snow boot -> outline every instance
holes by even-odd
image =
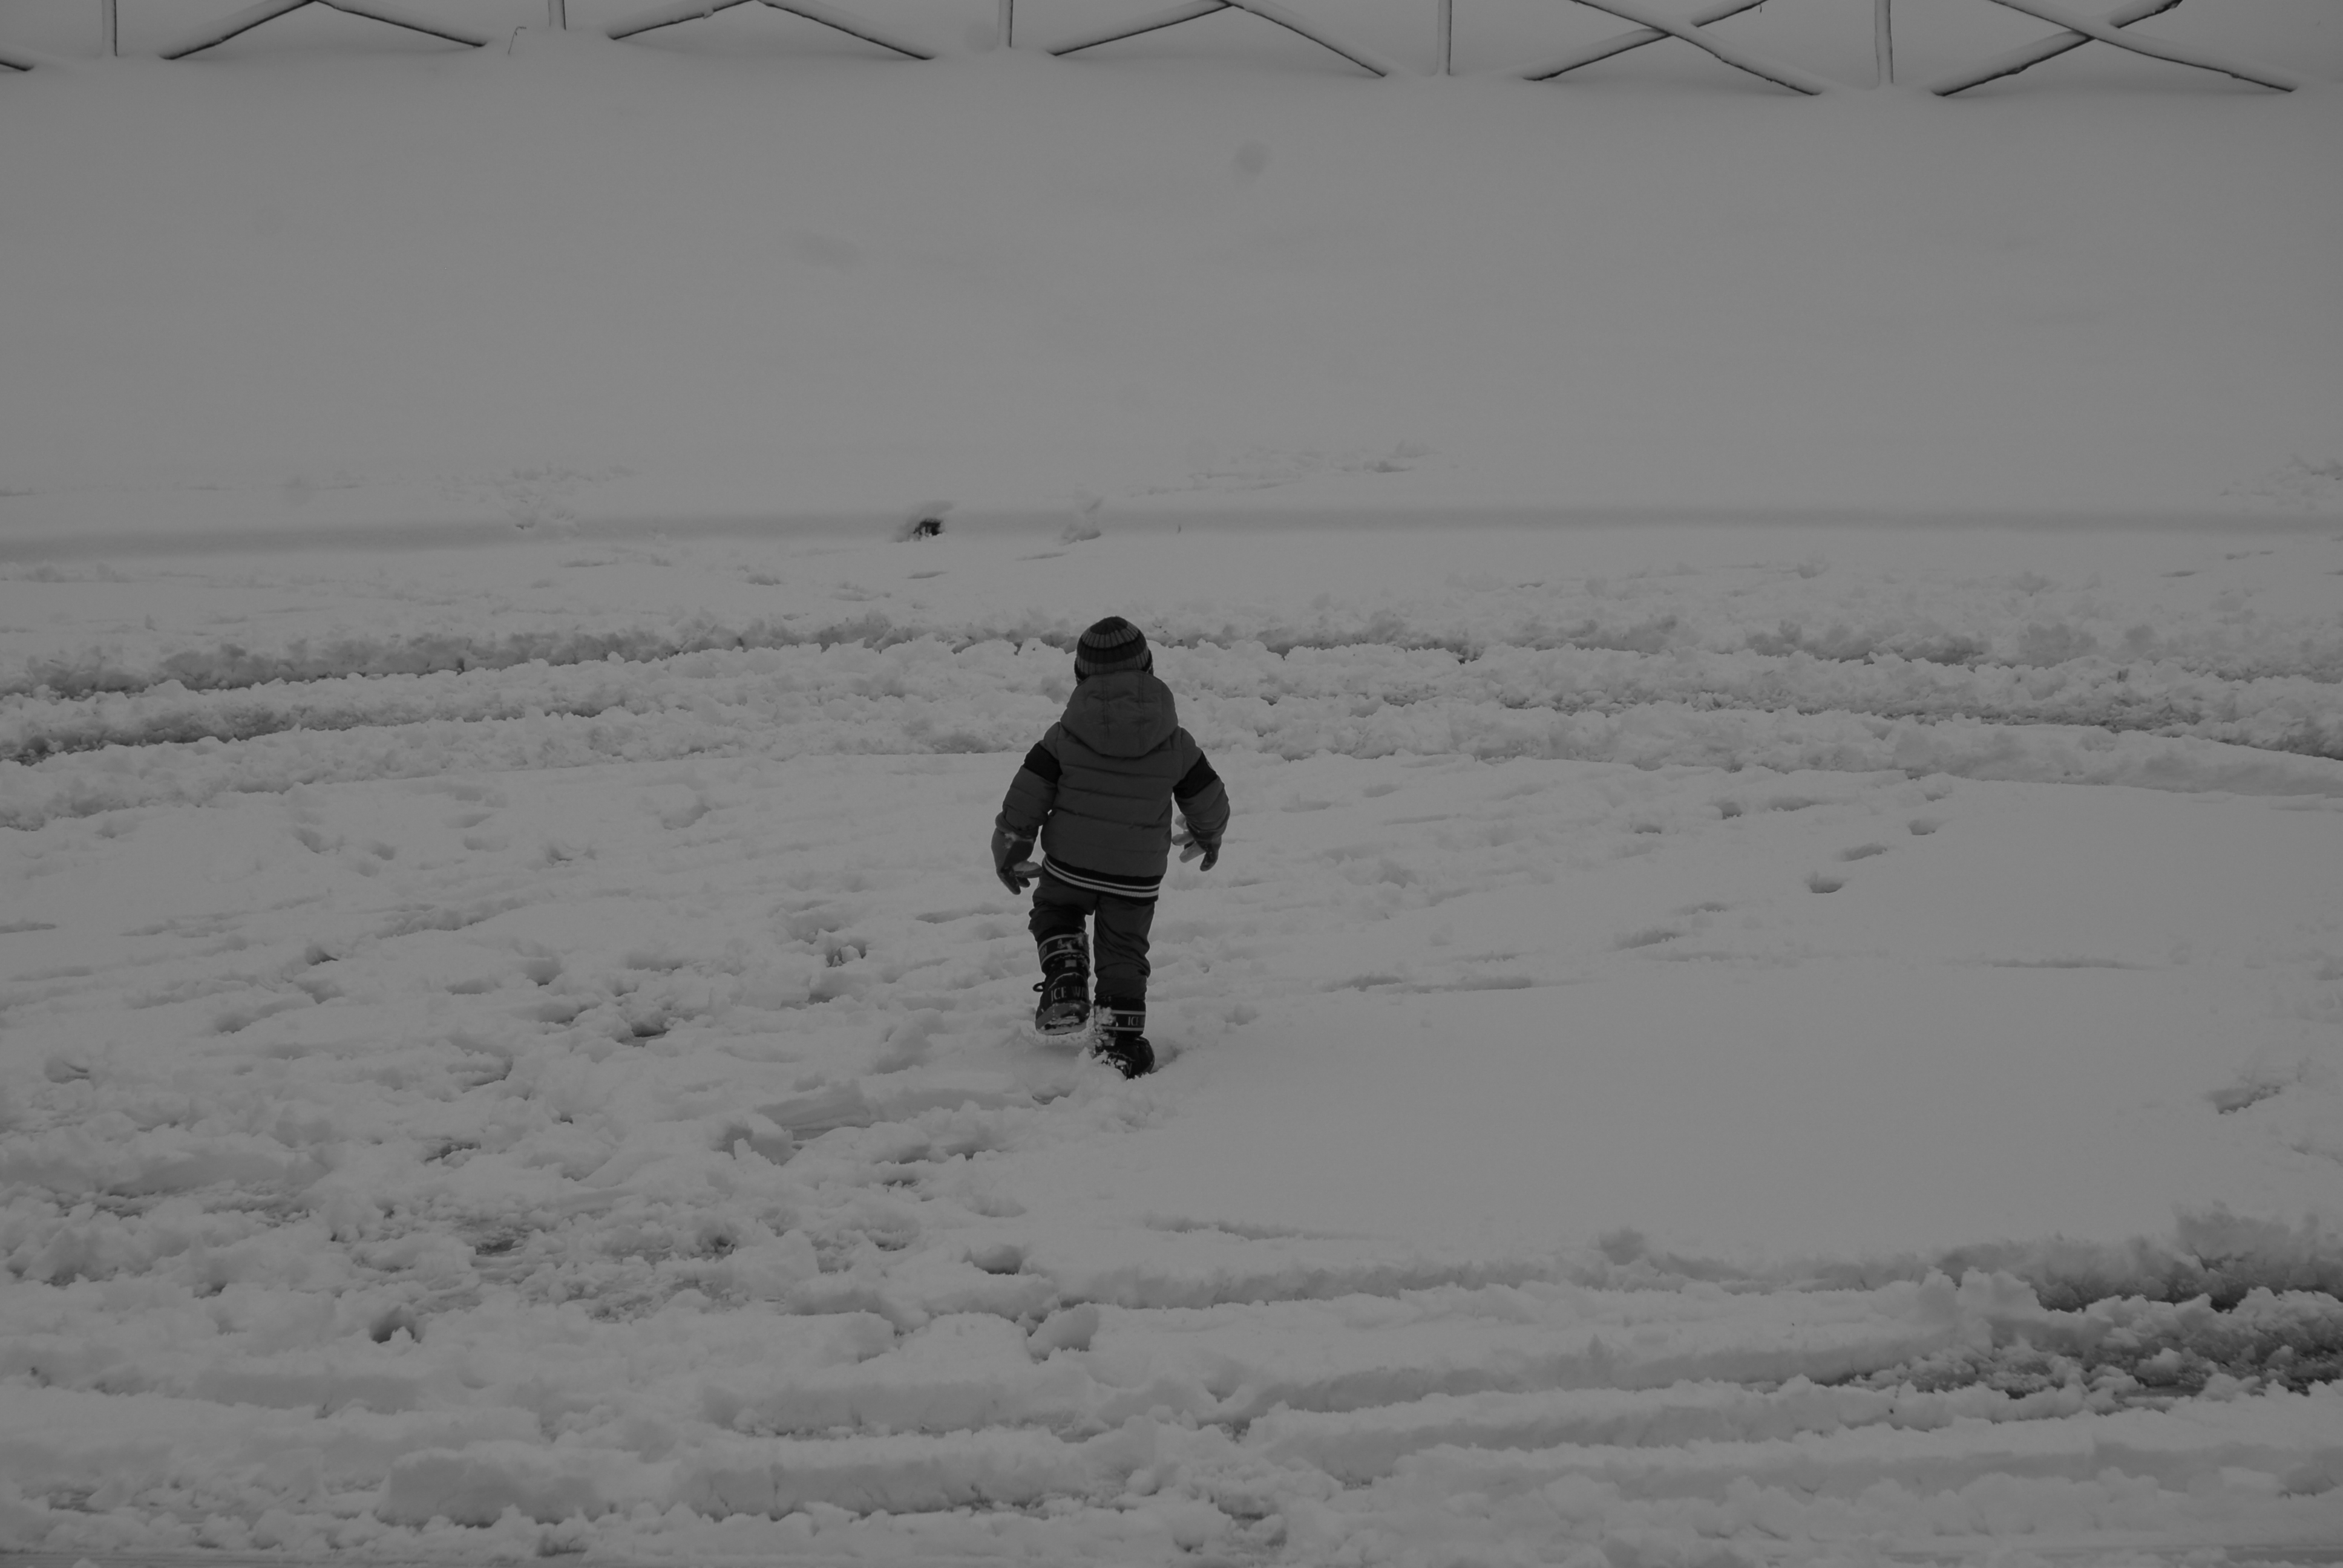
[[[1081,932],[1055,934],[1041,940],[1038,948],[1044,979],[1033,988],[1041,997],[1033,1018],[1036,1030],[1046,1038],[1062,1038],[1081,1033],[1091,1023],[1091,1008],[1088,1000],[1089,957],[1086,937]]]
[[[1127,1079],[1136,1079],[1151,1071],[1156,1062],[1152,1048],[1144,1036],[1145,1001],[1101,996],[1098,1002],[1100,1024],[1094,1055],[1114,1067]]]

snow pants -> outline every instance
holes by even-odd
[[[1151,969],[1147,954],[1156,901],[1129,899],[1073,887],[1044,872],[1037,882],[1029,929],[1038,942],[1054,935],[1083,933],[1090,918],[1094,916],[1093,967],[1097,997],[1138,1006],[1144,1002]]]

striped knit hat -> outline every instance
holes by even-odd
[[[1075,652],[1075,669],[1078,680],[1093,675],[1131,670],[1152,670],[1152,655],[1141,630],[1121,617],[1110,617],[1094,623],[1081,635]]]

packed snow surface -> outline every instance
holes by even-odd
[[[2343,528],[2295,527],[1327,526],[1120,518],[1109,510],[897,531],[499,535],[472,548],[54,556],[5,568],[0,953],[0,1541],[65,1558],[180,1548],[478,1559],[579,1552],[622,1559],[1747,1563],[2010,1551],[2115,1562],[2222,1548],[2281,1560],[2343,1542]],[[1174,870],[1156,929],[1155,1077],[1132,1083],[1029,1038],[1032,946],[984,850],[1008,776],[1071,689],[1071,638],[1109,609],[1136,618],[1238,806],[1221,866]]]

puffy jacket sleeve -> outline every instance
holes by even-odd
[[[1029,750],[1012,779],[996,819],[996,828],[1029,843],[1040,830],[1055,805],[1062,768],[1056,748],[1062,728],[1055,725]]]
[[[1223,783],[1200,748],[1182,730],[1181,737],[1193,759],[1173,788],[1173,798],[1190,830],[1200,839],[1216,843],[1223,835],[1232,811]]]

